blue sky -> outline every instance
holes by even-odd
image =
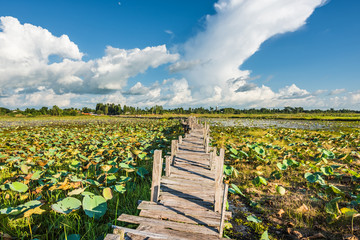
[[[98,0],[83,1],[57,0],[53,1],[37,0],[0,0],[0,106],[11,108],[39,107],[57,105],[61,107],[94,107],[97,102],[111,102],[142,107],[158,104],[168,107],[217,106],[239,107],[237,108],[300,106],[307,108],[341,108],[360,109],[360,71],[358,66],[360,61],[360,2],[356,0],[339,1],[309,0],[290,1],[284,0],[220,0],[216,1],[162,0],[155,1],[145,0],[102,1]]]

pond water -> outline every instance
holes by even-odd
[[[250,119],[246,118],[238,119],[229,119],[221,118],[223,119],[214,118],[210,118],[205,120],[212,125],[231,126],[246,127],[269,128],[292,128],[297,129],[316,130],[321,129],[328,130],[332,130],[344,128],[360,128],[360,121],[330,121],[308,120],[293,120],[271,119]]]

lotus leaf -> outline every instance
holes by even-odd
[[[276,187],[276,191],[281,195],[285,195],[286,191],[284,187],[280,186],[277,185]]]
[[[85,212],[89,217],[97,219],[103,216],[106,212],[107,208],[107,204],[105,199],[101,196],[97,195],[93,196],[88,195],[84,197],[83,202],[83,208]]]
[[[112,193],[111,188],[107,187],[109,188],[104,188],[103,191],[103,197],[107,200],[109,200],[113,198],[113,197]]]
[[[55,211],[63,214],[67,214],[80,208],[81,206],[81,201],[73,197],[68,197],[50,206]]]
[[[142,167],[138,168],[136,173],[142,178],[144,178],[146,174],[148,174],[149,173],[146,168]]]
[[[254,185],[258,187],[258,186],[263,185],[267,185],[267,183],[266,179],[260,176],[258,176],[254,178],[252,182],[253,182]]]
[[[28,186],[23,183],[19,182],[16,182],[9,184],[10,189],[14,191],[21,192],[26,192],[28,190]]]
[[[15,215],[13,216],[18,215],[28,210],[41,206],[42,204],[41,202],[37,200],[32,200],[34,201],[30,201],[24,204],[22,204],[16,207],[10,207],[2,209],[0,209],[0,214]]]

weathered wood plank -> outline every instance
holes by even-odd
[[[192,233],[174,230],[170,229],[166,229],[160,226],[156,226],[146,225],[146,223],[139,225],[138,229],[144,231],[150,231],[169,236],[171,240],[175,239],[190,240],[219,240],[218,236],[201,234],[197,233]]]
[[[220,219],[208,218],[205,216],[196,216],[181,214],[181,212],[177,213],[174,211],[167,211],[147,210],[142,210],[139,216],[147,217],[151,218],[160,219],[164,219],[172,221],[179,222],[194,224],[206,225],[208,226],[219,227],[220,223]]]
[[[216,235],[218,234],[216,230],[214,228],[210,227],[203,226],[190,224],[167,221],[149,218],[123,214],[122,213],[117,220],[131,223],[140,224],[144,222],[148,225],[155,226],[162,226],[162,227],[180,231],[195,233],[198,233],[212,235]]]
[[[164,205],[160,203],[158,203],[147,201],[141,201],[141,202],[138,206],[139,211],[140,210],[146,210],[167,211],[173,211],[177,213],[182,213],[180,214],[198,217],[199,216],[218,220],[220,223],[221,216],[219,213],[215,212],[212,210],[205,209],[191,208],[186,205],[179,207],[173,207]],[[225,211],[224,215],[226,220],[230,219],[232,215],[231,212]]]
[[[215,188],[215,184],[214,181],[197,181],[189,180],[182,178],[175,178],[177,177],[173,175],[170,177],[163,177],[161,178],[161,182],[162,184],[181,185],[190,186],[209,187],[213,187],[213,189]]]

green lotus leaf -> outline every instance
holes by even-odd
[[[267,185],[267,183],[266,179],[260,176],[258,176],[252,180],[253,184],[258,187],[258,186],[263,185]]]
[[[114,188],[114,190],[120,193],[124,193],[126,190],[126,188],[122,185],[115,185]]]
[[[32,200],[34,201],[30,201],[24,204],[22,204],[16,207],[10,207],[2,209],[0,209],[0,214],[12,215],[15,216],[20,214],[26,211],[37,207],[42,205],[42,203],[41,202],[37,200]]]
[[[63,214],[67,214],[80,208],[81,206],[81,201],[73,197],[68,197],[56,203],[51,205],[51,208],[55,211]]]
[[[68,235],[66,238],[68,240],[80,240],[81,239],[81,235],[77,234],[70,234],[72,235]],[[64,239],[65,240],[65,237]]]
[[[251,215],[247,217],[247,221],[258,223],[261,223],[262,221],[262,220],[253,215]]]
[[[108,188],[104,188],[103,191],[103,197],[107,200],[109,200],[113,198],[113,197],[112,193],[111,188],[107,187]]]
[[[142,178],[144,178],[146,174],[150,173],[143,167],[139,167],[141,168],[138,168],[136,173]]]
[[[101,217],[105,214],[107,209],[107,205],[106,201],[103,197],[98,195],[92,196],[87,195],[87,196],[84,197],[83,202],[83,208],[87,216],[97,219]]]
[[[40,178],[43,173],[43,171],[41,171],[37,170],[39,171],[34,172],[32,176],[31,175],[31,180],[36,180],[40,179]]]
[[[10,189],[14,191],[21,192],[26,192],[28,190],[28,186],[23,183],[19,182],[16,182],[9,184]]]
[[[276,191],[281,195],[285,195],[286,191],[284,187],[280,186],[277,185],[276,187]]]
[[[68,196],[77,195],[81,194],[82,193],[83,193],[86,188],[78,188],[80,189],[76,189],[68,193]]]

